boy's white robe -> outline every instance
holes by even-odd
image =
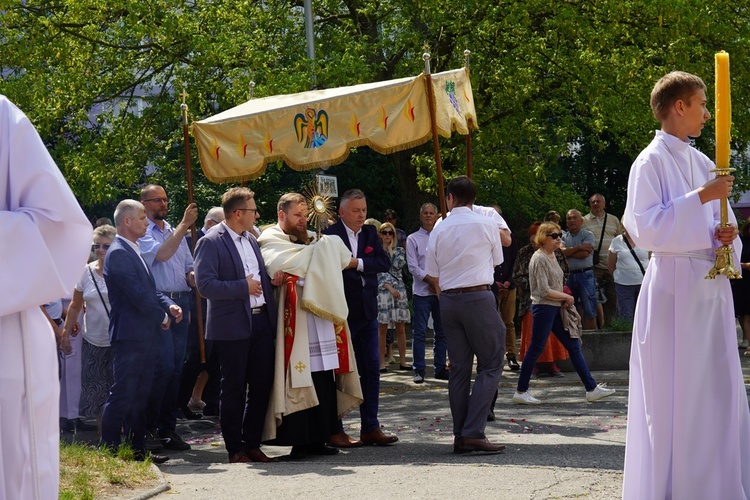
[[[645,275],[635,314],[630,363],[629,398],[623,493],[623,499],[750,499],[750,414],[738,353],[732,296],[728,279],[722,275],[713,280],[705,279],[715,260],[714,250],[721,245],[713,236],[720,217],[719,201],[701,204],[696,189],[715,176],[709,172],[715,166],[707,157],[676,137],[657,131],[655,139],[637,158],[631,169],[628,186],[628,199],[623,222],[637,246],[655,252]],[[740,241],[738,237],[734,243],[734,264],[739,267]],[[731,211],[730,222],[736,223]]]
[[[16,499],[57,498],[59,469],[59,394],[58,367],[54,335],[39,306],[68,295],[79,278],[90,251],[92,228],[36,131],[26,116],[5,97],[0,95],[0,226],[4,234],[0,241],[0,364],[0,493],[0,498]]]

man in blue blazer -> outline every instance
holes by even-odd
[[[104,265],[104,276],[107,286],[111,306],[109,332],[113,358],[114,382],[103,410],[101,445],[114,450],[120,445],[120,431],[123,426],[132,446],[135,460],[145,459],[144,439],[146,430],[146,405],[152,382],[160,335],[166,335],[173,317],[175,322],[182,321],[182,309],[156,290],[155,281],[147,265],[140,255],[137,242],[146,232],[148,221],[143,205],[135,200],[123,200],[117,206],[114,214],[117,234],[107,254]],[[163,463],[168,457],[154,454],[151,459],[156,463]]]
[[[357,188],[345,192],[341,198],[339,211],[340,221],[325,230],[325,234],[338,235],[352,252],[352,262],[343,272],[345,296],[349,310],[347,321],[351,331],[351,338],[358,367],[364,400],[360,407],[361,421],[360,442],[348,436],[340,424],[338,433],[331,436],[330,445],[343,448],[363,445],[387,445],[395,442],[399,439],[394,435],[387,435],[382,432],[378,419],[378,411],[380,376],[380,357],[378,342],[377,303],[377,290],[378,286],[377,273],[390,271],[391,259],[382,247],[375,226],[364,225],[367,215],[367,207],[364,193]]]
[[[221,427],[230,463],[255,462],[274,462],[278,459],[267,457],[260,449],[261,436],[273,380],[274,348],[277,314],[272,287],[255,237],[250,234],[258,212],[252,190],[245,188],[231,188],[222,197],[222,206],[226,220],[212,228],[197,244],[195,251],[195,269],[197,286],[202,296],[208,299],[205,337],[210,341],[219,360],[221,375],[220,414]]]

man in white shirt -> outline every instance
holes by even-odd
[[[447,343],[441,320],[439,303],[435,288],[426,280],[425,266],[426,254],[430,234],[434,227],[437,214],[437,207],[431,203],[425,203],[420,210],[420,220],[421,226],[419,230],[409,235],[406,242],[407,262],[410,271],[414,278],[413,285],[413,306],[414,310],[412,326],[412,347],[414,378],[414,383],[423,383],[426,375],[425,350],[425,342],[428,320],[432,313],[434,325],[433,357],[434,361],[435,379],[448,380],[449,373],[446,367],[446,355]]]
[[[458,176],[447,185],[447,202],[451,215],[431,232],[426,254],[425,277],[440,294],[441,315],[448,342],[448,352],[451,362],[451,373],[449,381],[449,398],[454,424],[454,454],[476,451],[501,452],[506,446],[489,442],[484,433],[489,409],[502,372],[505,340],[505,327],[498,311],[495,298],[490,288],[494,274],[494,267],[503,261],[502,245],[496,224],[489,218],[473,212],[472,207],[476,197],[476,184],[466,176]],[[477,374],[473,388],[470,387],[474,355],[477,359]]]

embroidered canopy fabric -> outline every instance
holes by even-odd
[[[432,134],[424,73],[418,76],[381,82],[255,99],[193,124],[192,129],[198,149],[201,165],[208,179],[215,182],[229,182],[256,178],[263,174],[268,163],[280,159],[293,169],[302,171],[341,163],[348,157],[350,148],[365,145],[384,155],[419,145],[429,140]],[[448,138],[453,130],[466,135],[470,127],[476,129],[476,115],[470,79],[465,68],[432,75],[438,133]]]

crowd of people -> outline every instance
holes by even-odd
[[[92,231],[36,133],[20,111],[3,98],[0,119],[13,126],[12,151],[2,150],[0,169],[19,164],[18,147],[35,156],[37,171],[9,177],[16,183],[5,197],[12,204],[0,213],[10,229],[51,252],[37,251],[36,270],[24,273],[25,290],[6,296],[1,313],[4,339],[12,344],[0,352],[0,360],[12,376],[0,376],[2,402],[16,398],[20,411],[0,421],[3,441],[19,429],[15,450],[27,450],[31,463],[8,461],[4,442],[0,493],[55,490],[57,449],[54,397],[75,429],[82,417],[96,419],[102,452],[110,453],[127,441],[136,460],[167,461],[160,451],[191,448],[175,430],[179,410],[188,418],[201,418],[203,391],[214,363],[219,373],[219,418],[229,463],[276,462],[261,446],[292,446],[288,459],[337,454],[340,448],[393,445],[399,437],[384,431],[379,418],[380,376],[387,368],[392,340],[397,344],[399,369],[412,372],[415,385],[426,381],[426,337],[432,320],[434,378],[448,381],[455,453],[500,452],[506,447],[486,438],[486,422],[492,421],[503,367],[519,372],[517,387],[508,402],[531,405],[543,404],[529,390],[530,380],[543,371],[554,377],[564,376],[554,362],[569,358],[585,389],[584,400],[593,403],[616,392],[595,381],[581,352],[581,331],[607,325],[618,315],[634,323],[623,498],[747,498],[750,457],[750,414],[736,351],[734,315],[748,337],[750,310],[738,297],[744,290],[737,284],[733,311],[728,280],[705,280],[716,247],[737,242],[737,224],[719,225],[718,200],[731,194],[733,176],[708,178],[712,163],[686,141],[698,136],[707,118],[705,84],[696,76],[674,71],[660,80],[652,93],[652,111],[663,127],[634,163],[623,222],[606,211],[605,197],[597,192],[589,198],[590,214],[567,210],[564,231],[554,210],[528,228],[529,244],[519,248],[499,208],[476,205],[477,185],[465,175],[451,179],[446,188],[447,214],[428,202],[419,209],[420,229],[408,235],[396,226],[397,214],[389,209],[382,224],[368,219],[367,200],[361,189],[348,190],[340,197],[337,219],[319,235],[307,230],[308,204],[302,195],[287,192],[277,202],[276,223],[260,229],[255,193],[245,187],[230,188],[221,198],[221,206],[209,209],[195,242],[186,236],[198,217],[198,206],[189,204],[176,227],[167,222],[169,199],[163,186],[143,186],[139,200],[123,199],[115,209],[113,226],[103,221]],[[189,341],[190,324],[198,322],[194,290],[206,299],[202,341]],[[347,435],[343,422],[354,408],[359,408],[360,436]],[[55,331],[60,355],[56,364],[50,344],[29,330]],[[54,192],[58,216],[19,208],[44,205]],[[407,362],[405,324],[412,321],[412,365]],[[721,360],[724,366],[695,370],[700,360]],[[705,421],[713,421],[723,433],[702,432]],[[8,249],[10,256],[37,250],[26,246]],[[744,247],[738,261],[743,271],[750,270]],[[75,282],[67,309],[60,302]],[[520,350],[514,330],[517,318],[521,323]],[[55,366],[61,384],[48,385]],[[65,240],[58,239],[60,219],[65,221]],[[750,221],[742,227],[742,242],[750,233]],[[90,240],[89,264],[83,263]]]

